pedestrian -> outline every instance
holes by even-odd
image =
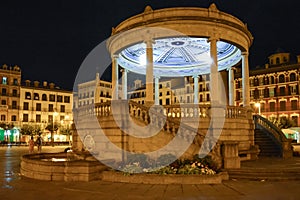
[[[38,151],[38,153],[41,153],[42,147],[42,139],[40,135],[39,134],[36,140],[36,143]]]
[[[33,153],[34,151],[34,144],[35,146],[33,136],[31,136],[29,142],[28,141],[29,149],[29,153]]]

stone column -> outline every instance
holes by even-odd
[[[159,105],[159,79],[160,77],[159,76],[155,76],[155,105]]]
[[[234,106],[235,104],[235,91],[234,76],[234,70],[236,70],[232,67],[228,69],[228,75],[229,79],[228,77],[229,81],[228,79],[229,87],[229,104],[230,106]]]
[[[243,94],[243,106],[246,107],[250,107],[250,94],[249,77],[249,73],[248,56],[248,52],[243,52],[242,55],[242,76]]]
[[[211,59],[210,72],[210,86],[211,104],[214,102],[216,103],[219,102],[219,92],[220,94],[219,88],[218,73],[218,69],[217,50],[217,38],[213,37],[212,37],[208,40],[210,43],[210,55]]]
[[[128,70],[124,68],[123,70],[122,68],[122,99],[127,100],[127,78]]]
[[[146,102],[144,103],[152,105],[153,103],[153,43],[152,39],[148,39],[144,42],[146,42]]]
[[[118,55],[113,55],[112,58],[112,100],[118,100],[118,84],[119,86],[118,79]]]
[[[199,79],[198,75],[194,75],[193,77],[194,81],[194,104],[198,104],[199,102],[198,98],[199,94]]]

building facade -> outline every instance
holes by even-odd
[[[49,84],[45,81],[42,86],[38,81],[34,81],[32,85],[30,80],[26,80],[24,85],[20,86],[20,108],[19,114],[20,124],[21,128],[24,124],[39,125],[43,131],[48,124],[58,124],[62,127],[69,128],[73,120],[73,115],[72,111],[73,105],[73,96],[72,91],[63,90],[55,86],[54,82]]]
[[[79,102],[75,103],[74,104],[75,109],[76,108],[87,105],[90,105],[94,103],[105,102],[110,101],[112,96],[112,86],[110,82],[102,80],[100,80],[99,75],[100,74],[96,73],[96,78],[93,80],[81,83],[77,85],[77,87],[78,91],[77,91],[75,96],[74,97]]]
[[[27,80],[22,84],[22,76],[20,67],[16,66],[12,67],[5,64],[0,68],[0,142],[15,142],[24,141],[20,136],[20,131],[25,125],[29,125],[39,128],[41,132],[45,132],[45,126],[56,123],[59,129],[56,133],[60,133],[60,130],[69,128],[73,120],[73,92],[71,91],[61,89],[53,83],[48,84],[45,80],[42,85],[37,81],[32,82]]]
[[[0,70],[0,93],[1,91],[0,100],[1,103],[0,108],[0,123],[3,124],[9,125],[10,124],[15,124],[19,122],[19,116],[20,94],[21,74],[21,70],[18,66],[10,67],[4,64]]]
[[[298,56],[296,61],[293,61],[289,53],[276,53],[269,56],[269,62],[262,68],[251,70],[249,79],[250,81],[250,96],[251,100],[250,104],[255,113],[259,113],[267,118],[276,118],[278,119],[284,117],[294,121],[294,126],[300,126],[300,121],[299,117],[300,111],[299,105],[300,71],[300,57]],[[242,105],[242,80],[240,73],[236,73],[235,83],[236,101],[236,105]]]

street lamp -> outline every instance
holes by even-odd
[[[261,115],[261,105],[258,101],[258,103],[255,103],[255,107],[258,108],[258,114]]]

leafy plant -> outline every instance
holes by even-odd
[[[129,154],[127,164],[123,167],[118,168],[123,171],[125,175],[129,175],[135,173],[152,173],[164,175],[167,174],[192,174],[211,175],[216,174],[219,170],[217,166],[210,156],[207,156],[203,158],[200,158],[199,155],[195,155],[192,159],[177,160],[173,162],[172,161],[176,159],[175,155],[169,154],[161,155],[156,161],[156,165],[149,165],[149,160],[146,155],[142,154],[135,155],[130,155]],[[170,165],[166,165],[171,162],[172,162]]]
[[[165,154],[158,157],[156,161],[158,167],[159,166],[164,166],[169,165],[169,164],[174,162],[177,159],[175,155],[168,153],[170,154]]]

